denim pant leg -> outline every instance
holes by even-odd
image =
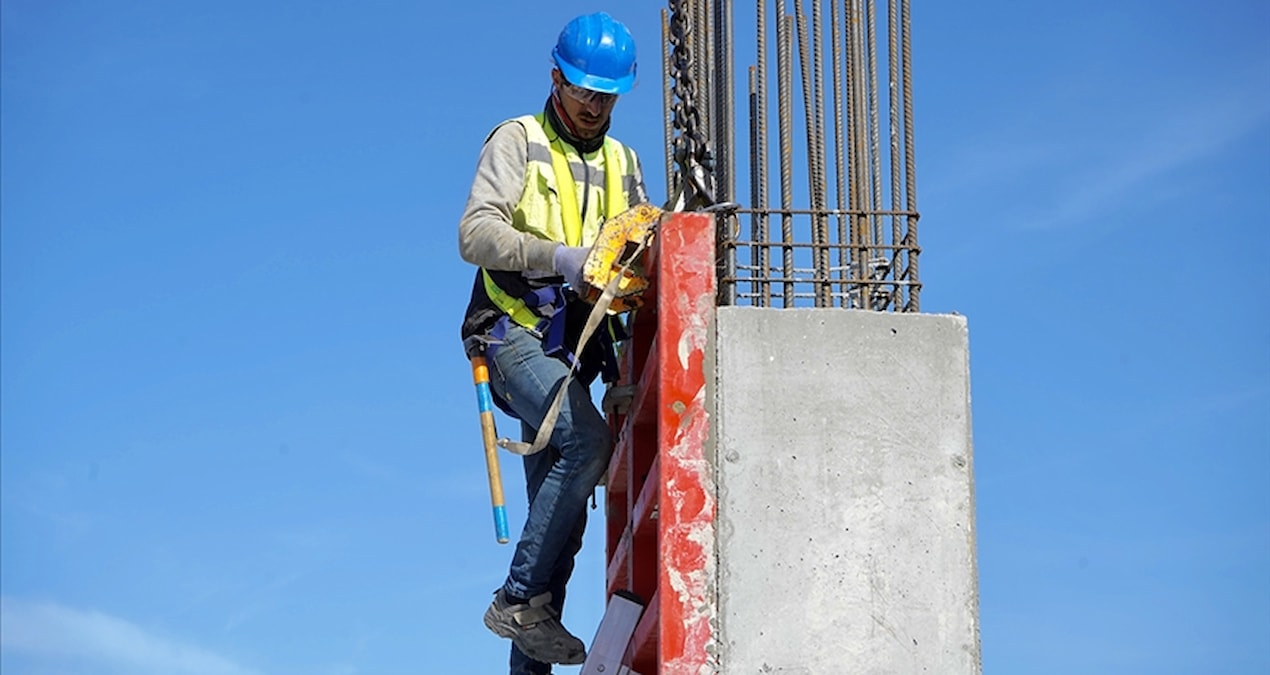
[[[510,664],[510,675],[551,675],[552,671],[552,665],[534,660],[527,656],[516,647],[514,642],[511,647]]]
[[[504,588],[512,595],[529,598],[552,589],[554,579],[559,581],[562,589],[567,572],[560,578],[562,570],[571,570],[578,543],[574,533],[583,527],[587,501],[608,465],[612,447],[608,424],[592,402],[589,389],[583,382],[572,380],[563,401],[556,424],[550,435],[550,447],[541,453],[547,457],[526,464],[531,499],[526,522],[516,549]],[[543,352],[541,340],[513,324],[492,359],[491,388],[502,398],[530,429],[537,429],[550,406],[556,390],[569,370],[567,365]],[[534,473],[544,474],[537,488],[533,488]]]
[[[567,540],[558,557],[552,572],[548,589],[552,594],[551,606],[562,613],[567,590],[567,584],[575,567],[575,557],[582,547],[587,519],[587,511],[585,507],[580,513]],[[559,451],[549,445],[544,451],[523,458],[524,472],[526,478],[528,503],[532,504],[552,467],[559,459]],[[536,433],[536,429],[522,422],[522,439],[531,440]]]
[[[559,612],[563,611],[567,583],[573,572],[575,557],[582,545],[587,517],[585,508],[573,528],[565,548],[558,557],[549,588],[553,596],[550,604]],[[532,503],[550,469],[558,459],[560,453],[550,446],[541,452],[523,458],[529,503]],[[513,643],[510,657],[511,675],[550,675],[552,665],[536,661],[525,655]],[[522,439],[531,440],[537,431],[522,422]]]

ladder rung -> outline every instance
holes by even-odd
[[[605,486],[606,491],[613,493],[625,493],[630,484],[628,460],[631,453],[631,436],[624,427],[616,441],[613,454],[611,458]]]
[[[660,378],[657,369],[644,367],[638,382],[635,394],[630,407],[625,424],[624,435],[630,427],[656,424],[657,419],[652,405],[656,400]],[[649,355],[655,354],[659,348],[659,338],[655,334],[651,339],[648,351]]]
[[[605,515],[606,521],[605,546],[606,560],[611,560],[616,550],[630,516],[631,500],[626,492],[615,492],[610,489],[605,490]]]
[[[622,349],[619,382],[630,384],[629,378],[632,373],[637,374],[644,371],[647,362],[647,358],[651,351],[651,346],[657,330],[656,309],[652,306],[647,306],[634,314],[632,322],[628,327],[628,332],[632,336],[630,340]]]
[[[615,548],[607,567],[607,577],[606,590],[611,594],[622,588],[627,588],[631,587],[632,565],[632,543],[629,527],[622,534]]]
[[[632,509],[633,513],[628,528],[632,530],[635,539],[648,533],[648,525],[655,525],[660,494],[659,467],[660,461],[658,457],[654,456],[648,472],[648,477],[644,482],[636,498]]]

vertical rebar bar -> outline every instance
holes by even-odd
[[[842,76],[842,63],[841,34],[839,10],[839,0],[831,0],[831,4],[832,80],[832,99],[834,131],[834,157],[837,218],[837,232],[836,243],[840,245],[838,251],[839,280],[847,279],[847,271],[849,249],[842,245],[847,243],[846,226],[846,218],[842,212],[846,209],[845,194],[844,150],[843,101],[845,94]],[[846,308],[847,283],[839,283],[840,304]]]
[[[889,165],[891,186],[889,209],[893,212],[889,217],[891,228],[890,243],[897,245],[901,241],[900,228],[900,217],[893,214],[901,208],[901,195],[900,179],[901,171],[900,148],[899,74],[900,68],[897,38],[897,0],[888,0],[888,80],[889,100],[888,104],[889,122],[888,126],[890,154]],[[887,274],[894,280],[898,280],[899,267],[901,263],[901,253],[898,247],[889,250]],[[892,307],[898,307],[901,301],[900,294],[901,284],[892,283],[888,295],[888,304]]]
[[[872,0],[862,3],[863,18],[861,24],[863,31],[861,43],[862,49],[862,88],[864,93],[861,123],[863,132],[860,141],[864,160],[861,166],[861,184],[862,204],[867,213],[864,220],[861,236],[864,247],[860,261],[861,289],[861,308],[872,309],[870,298],[874,288],[869,282],[872,276],[870,265],[875,255],[874,246],[876,242],[875,231],[877,203],[875,199],[875,173],[877,146],[875,118],[876,102],[876,80],[871,76],[875,66],[873,42],[874,38],[873,25]]]
[[[919,303],[918,262],[919,250],[917,242],[917,230],[918,222],[916,198],[915,157],[913,130],[912,85],[911,76],[911,50],[910,5],[909,0],[903,0],[901,23],[903,63],[904,150],[905,157],[907,229],[904,240],[908,261],[905,278],[908,283],[909,296],[905,311],[914,312],[920,311]]]
[[[711,32],[714,48],[714,62],[712,70],[715,94],[714,98],[715,196],[718,202],[733,202],[735,198],[735,141],[733,65],[733,34],[731,2],[717,2],[713,4],[713,23]],[[735,214],[719,213],[716,218],[718,233],[717,241],[726,248],[726,257],[718,262],[720,282],[718,287],[722,303],[735,304],[735,285],[736,267],[735,252],[737,231],[734,226]]]
[[[856,102],[858,96],[859,80],[856,70],[858,63],[856,52],[858,20],[855,4],[856,0],[843,0],[844,18],[844,70],[845,74],[844,93],[844,106],[846,113],[845,133],[846,163],[843,168],[846,176],[848,208],[853,210],[857,208],[858,202],[856,169],[859,165],[858,146],[858,114]],[[844,296],[844,307],[855,307],[851,294],[856,288],[858,251],[854,246],[857,242],[858,216],[853,213],[848,216],[848,231],[843,241],[847,258],[845,271],[849,280],[848,291]]]
[[[881,177],[881,160],[880,139],[878,67],[876,28],[876,0],[868,0],[866,26],[867,30],[866,41],[869,50],[868,59],[869,92],[870,168],[870,210],[875,212],[882,209]],[[867,277],[871,282],[875,277],[874,263],[878,255],[877,246],[882,243],[881,224],[882,218],[875,213],[870,219],[870,249],[867,263]],[[876,310],[875,299],[879,286],[871,283],[866,286],[867,290],[865,307]]]
[[[782,226],[782,259],[783,307],[794,307],[793,217],[789,210],[793,208],[792,151],[793,142],[792,117],[792,47],[793,17],[784,13],[782,9],[778,14],[778,65],[777,76],[779,111],[778,117],[781,182]]]
[[[813,9],[812,22],[809,30],[802,0],[795,0],[795,13],[798,27],[799,59],[807,141],[808,186],[811,205],[812,235],[813,287],[816,307],[829,306],[827,262],[828,240],[823,212],[826,208],[825,191],[823,120],[821,112],[823,105],[820,47],[820,0],[812,0]]]
[[[712,64],[713,60],[713,52],[711,45],[710,13],[707,4],[713,0],[686,0],[690,8],[690,43],[693,57],[693,66],[692,70],[695,81],[699,85],[696,91],[700,129],[711,130],[714,117],[712,87],[704,85],[713,82]],[[709,146],[715,146],[716,142],[710,142]]]
[[[832,292],[830,271],[828,220],[825,211],[828,207],[825,137],[823,52],[822,35],[824,29],[823,22],[822,0],[812,0],[811,32],[812,36],[812,69],[815,130],[815,145],[809,150],[815,154],[816,175],[814,179],[817,186],[813,208],[819,212],[814,215],[813,227],[815,274],[817,279],[816,292],[816,305],[820,307],[832,307]]]
[[[813,150],[816,144],[815,137],[817,133],[813,105],[813,93],[815,86],[810,70],[810,38],[802,0],[794,0],[794,11],[800,80],[800,88],[802,95],[806,144],[805,148],[807,171],[808,194],[812,212],[817,210],[818,185],[817,180],[818,171],[816,154]],[[812,260],[816,261],[816,245],[820,243],[819,234],[815,225],[816,217],[814,212],[811,216],[813,224],[811,229],[812,247]],[[813,270],[812,288],[814,292],[818,287]]]
[[[766,307],[770,305],[770,282],[768,217],[766,212],[768,205],[768,129],[767,124],[768,92],[767,88],[768,76],[766,0],[756,0],[756,60],[751,124],[755,131],[754,146],[751,155],[751,164],[755,182],[751,186],[752,203],[757,212],[752,215],[753,240],[752,259],[755,268],[752,273],[759,275],[761,280],[756,290],[760,299],[759,306]]]
[[[853,299],[854,306],[867,309],[867,286],[869,251],[869,186],[868,182],[870,161],[868,151],[868,80],[867,76],[865,19],[861,0],[852,0],[853,20],[851,28],[852,90],[851,134],[853,167],[851,173],[851,193],[853,214],[852,241],[854,258],[852,268],[855,279],[854,288],[856,295]]]
[[[720,201],[733,201],[736,195],[735,180],[735,118],[734,111],[735,103],[732,2],[715,2],[714,38],[715,50],[715,61],[712,73],[715,83],[715,138],[716,195]]]

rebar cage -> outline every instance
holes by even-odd
[[[666,159],[666,179],[672,193],[702,192],[695,206],[715,210],[718,224],[718,304],[769,307],[832,307],[904,312],[919,312],[919,294],[916,189],[914,163],[909,0],[775,0],[770,19],[766,2],[755,2],[752,22],[734,23],[733,3],[727,0],[672,0],[662,16]],[[738,48],[747,62],[745,96],[736,97],[734,69]],[[737,159],[737,108],[744,110],[748,152]],[[768,176],[773,167],[779,174],[778,195],[772,196]],[[754,35],[752,43],[733,40],[740,32]],[[737,176],[748,176],[748,185],[737,191]],[[767,122],[775,109],[775,139]]]

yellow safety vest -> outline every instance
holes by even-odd
[[[617,140],[607,136],[600,150],[584,156],[558,136],[543,113],[515,118],[507,123],[518,123],[525,129],[527,138],[527,165],[521,198],[513,210],[512,224],[517,230],[571,246],[590,246],[595,240],[604,221],[625,211],[629,205],[625,186],[635,171],[633,154]],[[485,290],[492,302],[523,327],[535,329],[544,317],[531,310],[524,301],[511,295],[498,286],[487,271],[482,270]],[[602,209],[588,207],[585,219],[580,206],[584,200],[591,205],[602,205]],[[587,178],[581,182],[574,178],[583,173]]]

